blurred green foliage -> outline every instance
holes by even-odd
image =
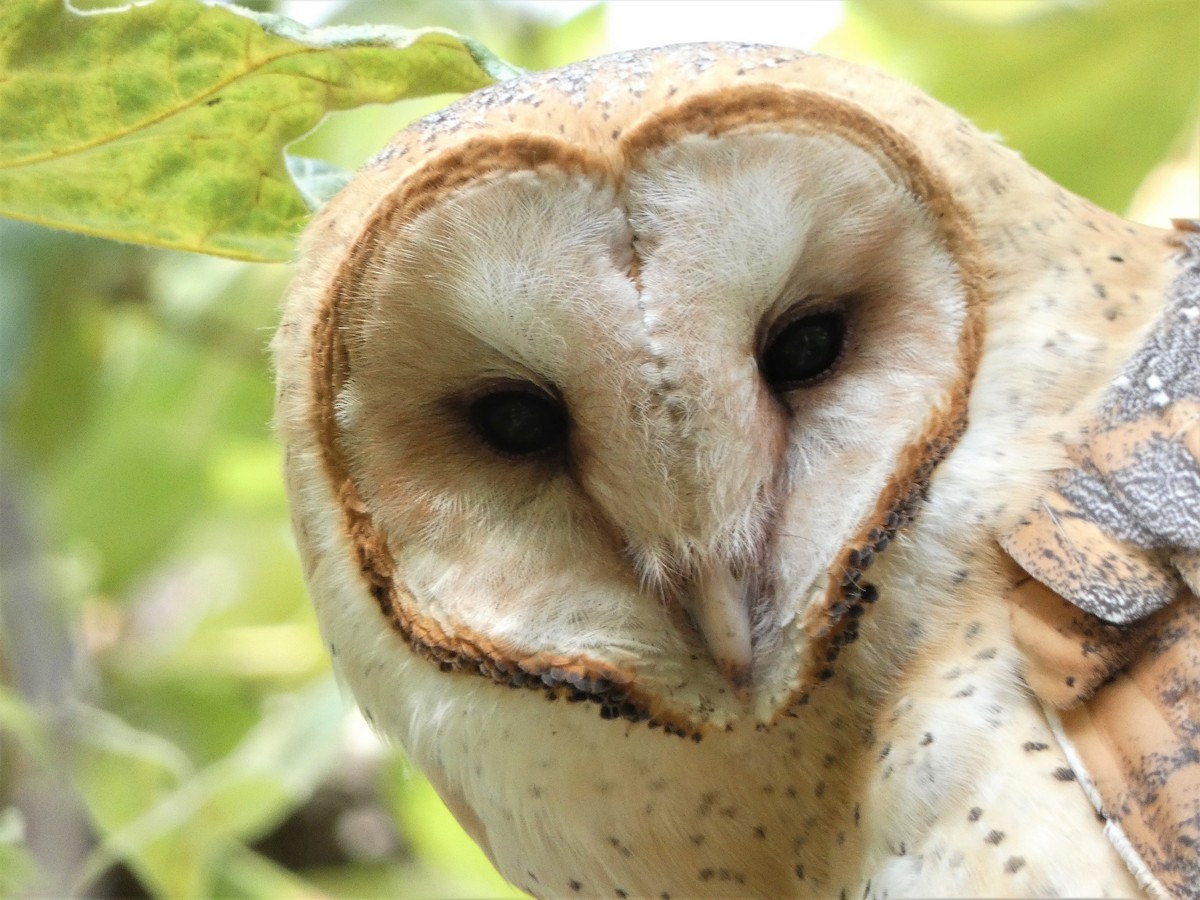
[[[867,61],[915,83],[1022,152],[1025,158],[1060,184],[1106,208],[1123,212],[1146,174],[1196,116],[1200,87],[1200,4],[1192,0],[1107,0],[1103,2],[1048,3],[1043,0],[980,0],[968,3],[933,0],[918,6],[886,0],[856,0],[848,5],[847,23],[827,44],[835,55]]]
[[[432,898],[511,894],[401,754],[364,741],[331,678],[294,555],[270,422],[272,395],[266,350],[287,276],[286,269],[121,244],[0,220],[0,576],[0,893],[120,895],[140,888],[160,897],[390,896]],[[1063,183],[1111,208],[1122,209],[1141,180],[1196,120],[1200,81],[1200,6],[1191,0],[1117,0],[1095,4],[904,3],[858,0],[827,47],[908,77],[994,131]],[[344,8],[339,22],[453,28],[523,68],[547,68],[604,51],[604,9],[597,6],[555,27],[517,7],[487,2],[365,2]],[[440,96],[347,111],[288,150],[353,168],[404,123],[449,101]],[[36,131],[37,101],[0,118],[0,138],[15,134],[13,115]],[[106,168],[91,168],[92,180],[116,179]],[[0,181],[18,171],[0,160]],[[777,41],[788,44],[784,12]]]

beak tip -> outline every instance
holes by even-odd
[[[718,669],[742,702],[749,703],[753,678],[753,657],[750,616],[742,585],[725,566],[711,566],[700,569],[695,590],[690,598],[689,611]]]
[[[751,702],[753,693],[752,688],[753,680],[751,666],[747,663],[722,660],[718,664],[722,673],[733,689],[733,693],[742,704],[747,705]]]
[[[752,667],[747,663],[724,660],[720,666],[722,672],[728,681],[737,689],[741,690],[748,689],[752,683]]]

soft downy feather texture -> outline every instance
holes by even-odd
[[[1102,395],[1154,322],[1179,255],[1160,232],[1125,223],[1067,194],[967,123],[908,87],[837,61],[775,48],[697,44],[612,56],[486,89],[404,131],[313,222],[276,342],[281,429],[298,543],[329,651],[370,721],[402,744],[505,876],[537,896],[1131,895],[1139,890],[1027,685],[1005,598],[1019,576],[998,543],[1044,491]],[[566,430],[560,443],[525,457],[496,451],[471,417],[483,397],[520,391],[562,410]],[[763,358],[791,325],[834,315],[845,333],[829,371],[803,384],[770,383]],[[1142,887],[1166,890],[1143,866]]]

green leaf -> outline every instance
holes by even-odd
[[[14,806],[0,807],[0,896],[7,897],[30,896],[29,889],[34,882],[39,871],[32,855],[26,847],[25,821],[19,809]]]
[[[289,176],[282,148],[314,128],[329,111],[434,94],[470,91],[517,73],[475,43],[443,30],[361,26],[308,29],[284,18],[190,0],[168,0],[82,14],[61,0],[4,0],[0,12],[0,215],[110,238],[253,260],[286,260],[309,208]]]
[[[402,752],[393,754],[384,770],[385,774],[384,790],[406,834],[412,842],[418,859],[437,875],[436,881],[448,897],[511,898],[526,896],[501,877],[478,846],[471,840],[424,776],[412,771]]]
[[[215,896],[249,898],[263,898],[267,900],[279,900],[284,897],[293,900],[328,900],[329,895],[265,857],[244,846],[236,845],[231,847],[225,856],[222,869],[218,874]]]
[[[0,682],[0,738],[10,734],[21,743],[29,753],[31,761],[40,764],[45,764],[50,750],[43,723],[39,719],[38,714],[18,692]]]
[[[863,60],[912,81],[1021,152],[1029,162],[1066,187],[1113,211],[1124,211],[1145,174],[1162,159],[1196,113],[1200,95],[1200,5],[1193,0],[1106,0],[1090,3],[893,2],[889,0],[849,0],[845,25],[822,47],[837,55]]]
[[[81,706],[76,709],[79,744],[74,748],[78,756],[74,781],[84,799],[90,815],[102,834],[117,832],[128,823],[137,821],[143,810],[154,807],[158,798],[169,794],[191,775],[191,765],[185,754],[167,740],[151,733],[134,729],[117,717],[91,707]],[[93,857],[94,868],[85,868],[83,878],[91,880],[122,856],[128,858],[133,869],[152,886],[166,887],[167,880],[154,877],[159,868],[174,864],[169,878],[177,884],[199,881],[201,857],[196,848],[177,840],[173,845],[155,846],[148,837],[136,846],[131,840],[119,847],[107,842]]]
[[[136,873],[161,896],[188,898],[210,895],[213,882],[229,853],[240,854],[243,863],[250,865],[239,843],[259,836],[311,792],[330,769],[336,757],[346,705],[331,677],[297,693],[275,697],[261,720],[227,756],[193,775],[173,761],[171,745],[147,733],[141,734],[156,753],[127,739],[134,731],[114,717],[92,710],[78,775],[88,806],[105,837],[84,866],[83,885],[92,881],[119,859],[127,860]]]

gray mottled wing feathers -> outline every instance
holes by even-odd
[[[1016,564],[1009,601],[1014,633],[1027,658],[1026,681],[1051,712],[1059,738],[1082,770],[1079,778],[1106,820],[1115,846],[1154,895],[1200,898],[1200,327],[1200,239],[1188,237],[1182,267],[1157,323],[1104,397],[1085,439],[1070,451],[1070,462],[1035,506],[1000,542]]]
[[[1106,395],[1085,443],[1073,450],[1074,467],[1061,471],[1050,491],[1013,532],[1002,537],[1002,544],[1021,566],[1072,604],[1112,624],[1136,623],[1174,601],[1184,583],[1200,593],[1197,558],[1200,554],[1200,248],[1195,246],[1158,323]]]

